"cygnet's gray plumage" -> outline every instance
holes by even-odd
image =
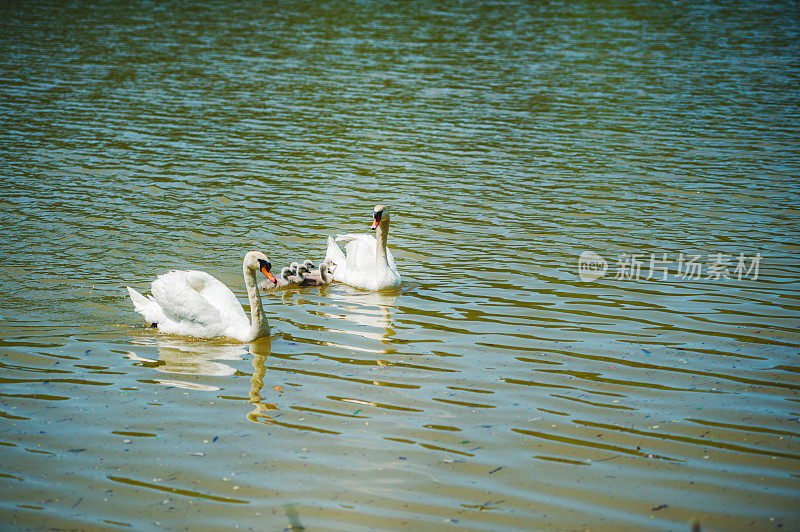
[[[306,286],[313,286],[326,285],[331,283],[333,279],[332,271],[330,262],[326,260],[320,265],[319,269],[313,271],[306,268],[305,263],[308,263],[312,261],[306,261],[303,265],[298,268],[298,272],[302,278],[299,284]]]
[[[290,267],[283,267],[278,278],[276,278],[276,282],[274,283],[268,280],[264,280],[258,283],[258,287],[260,291],[270,291],[287,287],[293,284],[291,277],[292,272]]]

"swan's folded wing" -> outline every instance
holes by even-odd
[[[345,260],[344,254],[332,237],[329,236],[327,242],[326,258],[325,259],[334,264],[339,265],[343,264]]]
[[[365,236],[370,236],[365,234],[340,234],[336,235],[335,242],[347,242],[358,239]]]
[[[205,272],[192,270],[185,272],[188,283],[219,312],[222,320],[228,323],[234,323],[242,320],[247,321],[247,317],[242,306],[233,292],[223,283],[211,275]]]
[[[365,234],[342,234],[336,236],[336,241],[343,241],[347,242],[348,258],[350,254],[350,249],[349,242],[362,241],[367,245],[366,249],[362,251],[360,244],[357,251],[359,259],[364,258],[368,258],[368,254],[374,254],[377,241],[373,235]],[[389,248],[387,246],[387,260],[388,264],[392,270],[396,271],[396,265],[395,260]]]
[[[172,271],[159,276],[152,282],[151,288],[154,299],[159,304],[167,318],[179,324],[184,324],[190,327],[211,332],[219,328],[221,324],[220,312],[190,284],[187,275],[191,272],[181,271]]]
[[[376,251],[377,243],[376,238],[370,235],[363,234],[361,235],[354,235],[358,237],[348,242],[345,248],[348,269],[355,272],[371,272],[375,270],[376,264]]]

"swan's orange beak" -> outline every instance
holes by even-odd
[[[262,266],[261,271],[271,282],[276,283],[276,279],[266,266]]]
[[[379,220],[378,219],[374,219],[371,227],[372,229],[376,229],[377,228],[379,224]]]

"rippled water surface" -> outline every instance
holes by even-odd
[[[694,520],[706,530],[800,529],[800,262],[800,63],[800,17],[794,2],[591,2],[293,3],[77,2],[2,3],[0,15],[0,516],[3,527],[34,528],[332,530],[688,530]],[[176,268],[205,270],[226,283],[247,305],[240,264],[245,251],[260,249],[278,266],[302,258],[322,259],[328,234],[368,231],[375,203],[391,205],[390,244],[405,282],[399,292],[366,293],[339,284],[264,295],[273,337],[253,345],[167,336],[147,327],[133,309],[124,286],[146,291],[155,275]],[[594,261],[578,264],[583,251],[595,252]]]

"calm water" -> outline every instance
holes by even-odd
[[[360,3],[3,3],[0,7],[0,486],[0,523],[9,528],[408,530],[687,530],[694,519],[706,530],[800,529],[800,139],[800,16],[794,2],[612,2],[555,2],[539,4],[462,2],[428,4]],[[405,283],[398,293],[375,294],[336,285],[263,296],[274,336],[257,345],[170,337],[145,327],[125,294],[126,284],[148,292],[151,278],[172,268],[202,269],[220,278],[247,304],[241,273],[243,253],[260,248],[279,266],[300,258],[323,258],[327,234],[367,231],[376,202],[393,208],[389,241]],[[579,255],[592,250],[608,264],[605,276],[585,283],[579,277]]]

